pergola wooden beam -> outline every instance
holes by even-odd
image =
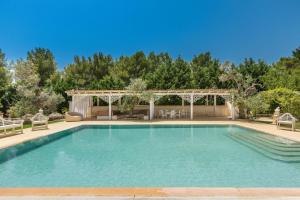
[[[184,95],[184,94],[188,95],[192,94],[209,95],[230,95],[232,91],[233,90],[221,89],[180,89],[176,90],[147,90],[147,91],[159,96],[162,95],[162,96],[171,95]],[[126,90],[70,90],[65,92],[70,96],[76,95],[87,96],[96,96],[101,95],[105,96],[112,95],[130,95],[131,93]]]

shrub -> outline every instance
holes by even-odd
[[[264,113],[269,110],[270,105],[265,100],[261,93],[258,94],[250,97],[245,101],[245,103],[246,107],[252,112],[252,116],[255,117],[256,117],[256,114],[260,113]]]
[[[63,115],[59,113],[55,112],[56,113],[52,113],[48,116],[50,121],[62,119],[64,118],[64,115]]]
[[[285,88],[276,88],[276,89],[265,91],[261,93],[263,98],[266,103],[270,104],[270,110],[273,112],[275,108],[279,106],[280,107],[282,112],[288,112],[298,117],[300,117],[300,94],[295,91]]]

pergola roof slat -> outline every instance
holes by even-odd
[[[154,94],[155,95],[192,95],[190,94],[198,95],[196,94],[203,95],[230,95],[232,91],[233,90],[221,89],[179,89],[175,90],[147,90],[150,92]],[[113,96],[130,94],[131,93],[126,90],[68,90],[70,91],[66,91],[67,95],[72,96],[74,95],[79,96],[99,96],[99,95],[103,96],[107,96],[111,95]]]

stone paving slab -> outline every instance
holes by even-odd
[[[300,198],[300,197],[275,197],[277,198],[271,197],[238,197],[234,196],[226,197],[209,197],[211,196],[205,197],[137,197],[139,198],[131,197],[107,197],[87,196],[84,197],[80,196],[71,196],[67,197],[51,196],[28,196],[24,197],[14,196],[6,196],[8,197],[3,196],[5,197],[0,197],[0,200],[299,200]]]

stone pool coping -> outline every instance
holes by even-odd
[[[226,196],[238,196],[279,197],[295,196],[300,197],[300,188],[212,188],[197,188],[186,188],[0,188],[0,196],[106,196],[147,197],[178,197],[176,196],[187,197]],[[93,121],[71,122],[60,122],[52,124],[49,124],[49,129],[45,130],[33,131],[29,128],[24,130],[24,134],[17,135],[0,139],[0,149],[6,148],[14,145],[45,136],[53,134],[57,132],[83,125],[157,125],[168,125],[166,124],[187,125],[193,124],[198,125],[235,125],[256,130],[270,134],[280,136],[292,140],[300,142],[300,133],[284,130],[278,130],[275,125],[265,124],[255,122],[243,121],[202,121],[157,121]]]
[[[209,196],[245,197],[249,196],[254,197],[300,197],[300,188],[0,188],[0,196],[102,196],[111,197],[115,196],[132,197],[211,197]]]

